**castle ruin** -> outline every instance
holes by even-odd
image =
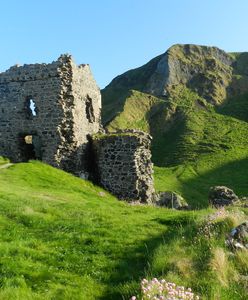
[[[61,55],[58,60],[49,64],[35,64],[19,66],[14,66],[5,72],[0,73],[0,155],[7,157],[14,162],[23,162],[33,159],[37,159],[56,167],[80,176],[90,173],[92,178],[96,178],[97,182],[121,199],[138,200],[145,202],[150,202],[154,192],[152,176],[152,168],[150,148],[150,137],[142,132],[118,133],[112,135],[100,134],[98,138],[94,137],[101,130],[101,94],[88,65],[76,65],[70,55]]]

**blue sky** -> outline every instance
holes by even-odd
[[[138,67],[154,57],[164,52],[172,45],[178,43],[191,43],[217,46],[227,51],[248,51],[248,39],[247,35],[248,23],[248,0],[242,0],[103,0],[10,0],[6,1],[2,0],[0,14],[0,35],[1,39],[0,54],[0,71],[4,71],[12,65],[18,63],[50,62],[58,58],[61,53],[71,53],[77,63],[89,63],[98,84],[102,88],[116,76],[132,68]]]

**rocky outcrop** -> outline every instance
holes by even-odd
[[[171,47],[163,54],[153,59],[145,65],[139,68],[127,72],[115,78],[104,90],[124,89],[129,90],[137,90],[151,94],[158,97],[166,97],[173,93],[174,86],[183,85],[198,93],[198,95],[214,105],[222,103],[227,96],[229,86],[233,80],[232,76],[235,63],[235,57],[216,47],[212,47],[193,45],[188,44],[184,45],[177,44]],[[109,100],[103,97],[103,105]]]
[[[239,199],[239,206],[241,207],[248,208],[248,197],[243,197]]]
[[[173,91],[174,87],[180,84],[185,85],[195,91],[209,102],[213,104],[221,103],[226,98],[226,89],[231,81],[232,75],[232,70],[231,65],[233,60],[231,56],[223,51],[215,47],[211,47],[191,45],[175,45],[168,50],[161,58],[157,65],[157,67],[147,83],[146,88],[146,92],[159,96],[166,96]]]
[[[238,197],[234,192],[234,191],[227,187],[223,186],[213,186],[215,187],[211,187],[209,193],[209,204],[215,207],[227,206],[233,204],[238,201]]]
[[[248,221],[246,221],[235,228],[231,231],[226,241],[227,244],[230,248],[235,249],[248,249]]]
[[[189,209],[189,207],[185,199],[180,195],[174,192],[168,191],[164,192],[160,192],[157,194],[156,205],[159,206],[175,209],[180,210],[185,210]]]

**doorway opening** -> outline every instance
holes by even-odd
[[[36,135],[32,135],[28,134],[29,135],[22,135],[20,139],[20,144],[22,160],[24,161],[35,160],[40,160],[42,159],[41,154],[41,142],[40,138]]]

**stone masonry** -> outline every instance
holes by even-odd
[[[147,203],[152,202],[154,195],[153,176],[152,178],[153,169],[153,165],[151,161],[151,151],[150,153],[151,136],[141,131],[131,130],[133,131],[126,131],[104,135],[95,135],[93,138],[93,148],[96,160],[96,170],[99,183],[106,189],[116,195],[119,199],[130,200],[136,200]]]
[[[39,159],[47,163],[71,172],[78,174],[86,168],[84,160],[88,134],[93,134],[99,131],[101,107],[101,100],[100,91],[92,75],[88,65],[84,65],[76,66],[70,55],[62,55],[58,60],[50,64],[35,64],[12,67],[4,73],[0,73],[0,155],[8,157],[15,162],[27,161],[30,159]]]
[[[58,60],[49,64],[35,64],[20,66],[15,66],[0,74],[0,156],[8,157],[12,162],[21,162],[33,159],[39,159],[51,165],[83,177],[88,174],[100,184],[120,199],[133,200],[138,200],[142,202],[151,202],[154,194],[150,145],[152,140],[148,134],[137,131],[120,132],[113,134],[100,134],[101,128],[101,98],[100,91],[92,75],[88,65],[76,65],[70,55],[61,55]]]

